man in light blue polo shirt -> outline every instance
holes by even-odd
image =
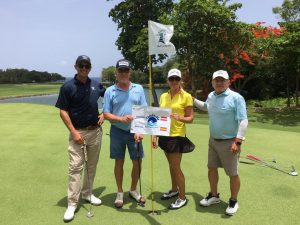
[[[222,70],[220,70],[213,73],[212,84],[214,91],[209,94],[206,102],[194,99],[195,106],[201,109],[208,111],[209,117],[209,123],[210,133],[208,157],[208,175],[210,186],[210,191],[206,197],[200,201],[200,206],[209,206],[220,202],[219,194],[217,190],[218,180],[218,167],[223,167],[226,173],[230,178],[230,184],[231,196],[229,200],[228,206],[225,212],[228,215],[232,215],[237,212],[238,208],[237,198],[240,187],[240,180],[237,169],[240,151],[242,142],[245,138],[245,134],[248,124],[246,106],[244,98],[239,94],[229,89],[230,83],[228,73]]]
[[[133,165],[132,170],[132,176],[131,187],[129,193],[130,197],[134,199],[141,204],[145,204],[145,199],[136,189],[137,183],[139,178],[141,165],[141,160],[144,155],[143,149],[141,141],[143,139],[143,135],[130,133],[131,120],[133,120],[132,113],[132,105],[140,105],[147,106],[143,88],[141,85],[132,83],[130,81],[131,69],[129,61],[122,59],[116,63],[116,76],[117,84],[109,87],[105,93],[103,110],[104,116],[107,119],[111,122],[110,139],[110,158],[115,159],[115,166],[114,170],[117,187],[117,195],[114,203],[116,208],[122,208],[123,204],[123,190],[122,186],[123,176],[123,169],[126,147],[127,146]]]

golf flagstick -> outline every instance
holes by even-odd
[[[158,215],[158,213],[155,209],[154,200],[154,180],[153,163],[153,155],[152,138],[152,134],[150,137],[150,143],[151,161],[151,200],[152,210],[148,212],[150,213],[148,214],[154,215]],[[152,104],[152,64],[151,55],[149,55],[149,100],[151,106]]]
[[[86,172],[87,174],[88,184],[90,200],[90,206],[89,210],[86,215],[89,219],[90,218],[94,216],[94,213],[92,211],[92,205],[91,198],[92,192],[90,184],[89,174],[88,167],[88,159],[86,146],[86,142],[84,139],[84,142],[81,147],[82,151],[83,150],[85,162]]]

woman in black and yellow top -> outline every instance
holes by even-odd
[[[178,209],[186,205],[188,200],[186,199],[185,192],[185,178],[180,166],[182,157],[182,143],[179,141],[183,139],[179,137],[185,137],[186,131],[185,123],[192,123],[193,119],[193,101],[191,95],[183,90],[181,86],[181,72],[177,69],[171,69],[168,73],[168,84],[170,88],[168,92],[161,95],[160,100],[160,107],[168,108],[172,108],[171,120],[170,137],[165,137],[161,136],[158,138],[155,136],[153,136],[152,144],[155,149],[158,146],[164,150],[167,160],[168,160],[171,178],[172,185],[172,189],[168,192],[162,195],[161,199],[163,200],[178,196],[177,200],[169,206],[170,209]],[[157,145],[157,139],[159,140]]]

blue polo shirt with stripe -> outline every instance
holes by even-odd
[[[209,116],[209,122],[210,134],[212,138],[219,139],[227,139],[236,137],[240,121],[247,118],[246,104],[244,98],[238,93],[233,91],[228,88],[227,90],[222,93],[218,95],[213,91],[209,94],[207,99],[205,103],[205,107],[207,108]]]
[[[55,106],[60,109],[68,112],[73,125],[76,128],[83,128],[89,126],[97,125],[99,112],[98,109],[98,104],[97,102],[100,96],[103,97],[105,92],[105,89],[98,81],[88,78],[85,84],[77,80],[76,76],[69,81],[63,84],[60,90],[59,94],[58,99]]]
[[[106,113],[110,113],[119,116],[131,115],[132,113],[132,106],[134,105],[138,105],[147,106],[147,103],[145,97],[144,91],[142,86],[138,84],[132,83],[131,84],[128,90],[124,90],[119,88],[116,84],[108,88],[105,93],[104,99],[103,112]],[[111,124],[123,130],[127,131],[131,130],[130,129],[131,124],[129,123],[111,122]]]

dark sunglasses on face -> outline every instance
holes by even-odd
[[[130,69],[124,68],[120,68],[119,67],[118,72],[123,73],[127,73],[131,70]]]
[[[171,81],[179,81],[182,79],[180,77],[176,76],[171,76],[173,77],[169,77],[168,80]]]
[[[87,64],[80,64],[77,66],[81,69],[86,68],[86,69],[90,69],[91,67],[91,65]]]

